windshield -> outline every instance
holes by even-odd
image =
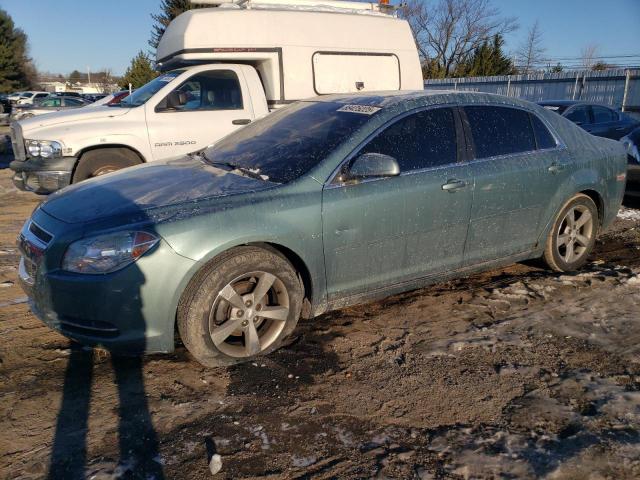
[[[163,74],[141,87],[137,89],[130,95],[117,104],[112,104],[112,106],[129,108],[141,106],[145,103],[161,89],[178,76],[184,72],[184,70],[175,70],[170,72]]]
[[[251,172],[268,181],[279,183],[286,183],[299,177],[311,169],[324,159],[370,118],[379,108],[371,107],[364,113],[356,108],[349,109],[349,105],[330,102],[301,102],[277,111],[233,133],[207,149],[204,153],[205,159],[211,163]]]

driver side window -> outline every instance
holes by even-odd
[[[430,168],[455,163],[457,159],[456,129],[453,111],[449,108],[436,108],[408,115],[388,127],[380,133],[361,150],[360,154],[371,153],[383,154],[395,158],[400,168],[400,172]]]
[[[243,99],[239,80],[235,72],[228,70],[214,70],[197,74],[191,77],[171,92],[157,107],[156,111],[176,112],[181,111],[239,110],[243,109]]]

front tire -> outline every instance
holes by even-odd
[[[566,203],[557,216],[547,238],[543,258],[546,264],[553,270],[559,272],[575,271],[584,265],[593,249],[598,231],[599,221],[598,209],[592,199],[584,194],[577,194]]]
[[[178,330],[184,344],[199,363],[209,367],[225,366],[248,361],[259,355],[265,355],[277,349],[285,338],[294,330],[300,316],[304,293],[303,286],[293,266],[283,257],[276,253],[260,248],[247,246],[236,248],[218,257],[196,274],[184,292],[178,310],[177,320]]]
[[[73,179],[72,183],[77,183],[84,180],[106,174],[124,168],[140,164],[141,161],[137,154],[129,150],[121,148],[105,148],[103,149],[91,150],[82,155],[73,175]]]

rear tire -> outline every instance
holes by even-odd
[[[81,181],[115,171],[124,168],[140,164],[141,160],[136,153],[130,150],[122,148],[106,148],[104,149],[92,150],[82,155],[73,175],[73,179],[72,183],[77,183]]]
[[[283,341],[296,327],[301,311],[304,289],[295,269],[286,259],[276,253],[255,247],[247,246],[232,249],[216,258],[194,276],[182,296],[177,314],[178,331],[184,344],[199,363],[209,367],[225,366],[248,361],[259,355],[265,355],[277,349]]]
[[[543,261],[553,270],[559,272],[575,271],[585,264],[594,247],[599,225],[599,216],[597,207],[591,198],[584,194],[577,194],[567,202],[558,214],[550,231],[547,236]]]

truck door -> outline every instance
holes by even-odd
[[[246,82],[242,70],[227,66],[194,73],[157,102],[148,102],[145,107],[147,127],[152,155],[155,160],[173,158],[206,147],[238,128],[251,122],[255,118]]]

